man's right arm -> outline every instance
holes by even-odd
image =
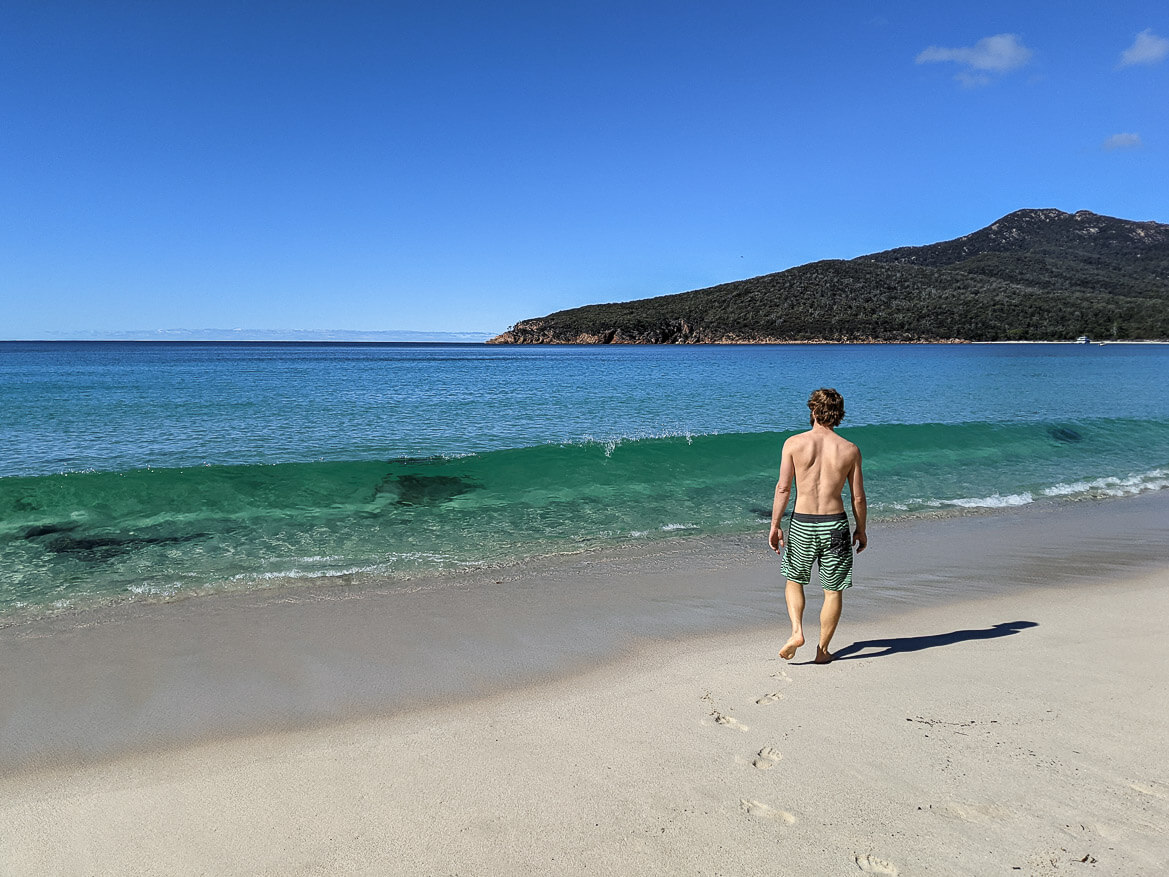
[[[848,476],[853,511],[855,522],[855,529],[853,540],[858,553],[864,550],[867,545],[866,525],[867,521],[867,502],[864,489],[861,457],[859,449],[857,449],[855,460]]]
[[[791,485],[794,477],[794,463],[788,443],[785,442],[782,452],[780,471],[773,500],[772,519],[768,542],[772,549],[779,553],[784,544],[784,538],[781,526],[782,517],[790,500]]]

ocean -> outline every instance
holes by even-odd
[[[0,618],[52,613],[120,601],[157,600],[218,591],[294,586],[306,580],[412,581],[446,572],[686,537],[759,532],[762,549],[783,439],[807,426],[806,396],[818,386],[833,386],[845,396],[847,414],[839,432],[862,448],[871,521],[991,511],[996,508],[1141,493],[1169,487],[1169,346],[1136,344],[663,346],[503,347],[480,345],[286,343],[2,342],[0,346]]]

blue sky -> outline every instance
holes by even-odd
[[[678,292],[803,264],[956,237],[1023,206],[1088,210],[1131,219],[1169,221],[1169,4],[1158,2],[943,3],[435,2],[76,2],[13,0],[0,8],[0,338],[29,338],[182,328],[318,329],[500,332],[516,320],[578,305]]]

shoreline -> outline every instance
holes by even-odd
[[[1013,345],[1043,345],[1047,344],[1093,346],[1133,344],[1138,345],[1169,345],[1168,339],[1118,339],[1092,340],[1085,342],[1074,339],[1026,340],[977,340],[961,338],[938,338],[914,340],[881,340],[858,338],[832,340],[820,338],[814,339],[763,339],[739,340],[726,338],[717,340],[696,340],[655,342],[635,340],[606,341],[600,340],[575,340],[503,341],[492,339],[481,343],[501,347],[562,347],[566,346],[589,347],[703,347],[726,346],[736,347],[747,346],[842,346],[853,345],[862,346],[899,345],[916,346],[933,345],[937,346],[1006,344]]]
[[[0,775],[85,764],[263,733],[319,727],[475,699],[596,670],[653,644],[737,633],[784,630],[787,621],[777,561],[759,537],[684,540],[652,550],[588,554],[444,578],[413,587],[333,584],[115,607],[29,621],[0,629],[0,662],[13,670],[0,678],[0,721],[8,744],[0,758]],[[853,623],[870,623],[920,609],[993,596],[1137,576],[1163,568],[1169,516],[1169,492],[1130,497],[1012,508],[984,514],[907,521],[870,528],[870,547],[857,561],[857,587],[847,594],[842,637]]]
[[[1101,583],[1092,567],[1073,572],[1058,556],[1017,554],[1018,545],[1006,545],[1023,586],[868,615],[847,613],[835,644],[843,655],[829,667],[813,666],[809,645],[789,664],[776,658],[781,621],[700,636],[645,640],[600,665],[466,699],[442,700],[395,713],[125,754],[117,759],[0,777],[0,859],[23,874],[100,872],[132,875],[231,872],[297,874],[731,873],[748,875],[866,873],[893,875],[1057,874],[1083,867],[1104,874],[1155,873],[1167,854],[1162,828],[1169,815],[1169,768],[1154,757],[1169,730],[1160,627],[1130,623],[1133,606],[1156,619],[1169,610],[1169,567],[1125,567],[1125,552],[1093,553],[1100,564],[1120,564],[1115,580]]]
[[[355,346],[404,346],[447,347],[510,346],[521,347],[544,346],[605,346],[599,343],[577,342],[552,342],[544,344],[525,342],[516,343],[467,340],[463,341],[419,341],[264,339],[159,339],[155,338],[103,339],[47,339],[0,339],[0,344],[52,344],[205,345],[248,345]],[[871,345],[1032,344],[1086,344],[1072,339],[1030,340],[1003,340],[981,341],[966,339],[875,341],[855,340],[839,341],[821,340],[746,341],[721,341],[677,343],[669,342],[618,342],[619,346],[685,346],[806,345],[843,345],[848,344]],[[1139,344],[1169,344],[1167,339],[1103,339],[1089,342],[1094,345]]]
[[[495,562],[410,571],[396,576],[362,569],[310,574],[260,574],[254,579],[215,581],[180,589],[130,586],[126,593],[85,595],[71,598],[65,605],[24,605],[0,611],[0,638],[10,629],[20,636],[23,629],[40,624],[90,626],[124,618],[146,607],[218,599],[310,594],[337,588],[409,592],[441,588],[492,584],[537,573],[547,574],[583,564],[618,562],[651,562],[654,558],[694,552],[750,556],[756,540],[755,532],[684,534],[574,549]],[[870,510],[869,525],[894,530],[953,519],[989,517],[1017,511],[1032,514],[1074,507],[1082,503],[1108,503],[1164,493],[1169,504],[1169,490],[1155,487],[1132,493],[1116,493],[1040,496],[1025,502],[994,504],[967,504],[943,501],[935,508],[898,512],[895,517],[882,518]]]

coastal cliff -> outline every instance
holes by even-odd
[[[951,241],[924,246],[899,248],[850,260],[827,260],[699,290],[621,303],[590,305],[521,321],[487,343],[504,344],[663,344],[952,342],[1006,340],[1067,340],[1083,334],[1102,339],[1169,338],[1169,224],[1118,219],[1083,211],[1072,214],[1046,209],[1017,211],[976,232]]]

